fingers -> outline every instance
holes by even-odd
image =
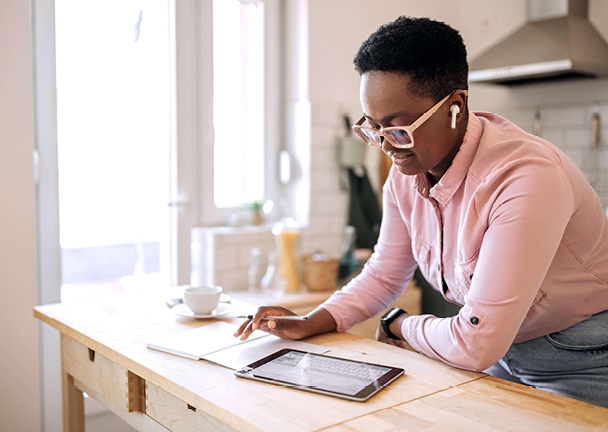
[[[264,307],[260,307],[252,319],[248,320],[241,324],[238,330],[234,333],[234,337],[240,337],[241,340],[246,340],[250,335],[254,331],[259,329],[264,331],[268,331],[267,323],[263,321],[266,316],[271,315],[270,310],[273,308]]]
[[[260,327],[258,326],[254,328],[255,324],[255,316],[252,320],[248,320],[244,323],[243,323],[239,329],[240,331],[241,329],[240,340],[242,340],[243,341],[247,339],[253,331]],[[236,333],[235,336],[239,336]]]
[[[241,324],[237,330],[233,335],[235,337],[242,335],[245,330],[245,329],[250,322],[250,320],[247,320]]]
[[[273,330],[281,329],[284,324],[272,319],[266,320],[265,318],[269,316],[285,316],[294,315],[293,312],[281,307],[260,307],[252,319],[244,322],[239,326],[238,330],[234,333],[234,337],[240,337],[241,340],[246,340],[252,332],[259,329],[260,330],[274,333]]]

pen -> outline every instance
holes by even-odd
[[[292,320],[305,321],[309,318],[306,316],[268,316],[263,318],[264,319],[277,319]],[[253,319],[254,315],[240,315],[235,318]]]

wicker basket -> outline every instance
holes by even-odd
[[[321,291],[332,290],[336,288],[337,278],[338,278],[339,260],[325,253],[306,254],[302,259],[303,269],[303,280],[309,291]]]

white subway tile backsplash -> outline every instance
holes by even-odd
[[[608,193],[608,174],[604,171],[600,171],[595,178],[595,184],[593,185],[598,194],[602,194]],[[603,206],[605,206],[605,202],[602,202]]]
[[[586,148],[588,149],[581,150],[581,164],[580,168],[587,177],[590,178],[596,175],[598,171],[599,167],[599,161],[597,160],[597,156],[590,148]]]
[[[575,148],[584,149],[590,147],[590,141],[589,126],[578,126],[565,129],[563,145],[561,147],[564,149],[577,149]]]
[[[255,243],[259,241],[263,238],[271,235],[271,227],[267,227],[263,233],[257,232],[240,232],[224,237],[225,244],[232,245],[239,245],[243,243]]]
[[[216,246],[215,251],[215,271],[219,272],[227,270],[234,270],[237,266],[237,247],[232,245],[230,246]]]
[[[319,193],[311,198],[311,206],[313,214],[325,214],[332,213],[345,214],[348,202],[348,196],[344,193]]]
[[[596,152],[599,153],[599,166],[600,170],[604,173],[608,173],[608,147],[604,146],[603,146],[596,149]]]
[[[248,244],[244,244],[238,247],[237,252],[237,268],[246,268],[248,269],[251,263],[250,261],[251,251],[254,248],[260,248],[262,253],[262,261],[265,262],[267,261],[268,252],[276,247],[274,240],[273,238],[271,241],[268,241]]]
[[[346,210],[344,213],[340,213],[328,218],[331,226],[331,233],[340,233],[341,236],[347,223],[348,216]]]
[[[337,257],[339,256],[340,248],[342,244],[342,235],[335,235],[312,236],[308,236],[305,240],[302,245],[302,253],[313,253],[318,251],[322,251],[333,255]]]
[[[240,268],[248,268],[250,264],[250,260],[251,246],[248,244],[244,244],[237,248],[236,256],[237,266]],[[253,247],[259,247],[258,245]]]
[[[249,265],[249,253],[252,247],[262,247],[264,260],[266,260],[267,252],[274,247],[274,238],[269,227],[245,227],[241,228],[221,227],[197,227],[192,230],[192,279],[204,283],[214,283],[219,285],[229,292],[246,288],[247,276]]]
[[[215,280],[216,285],[223,287],[225,291],[230,292],[239,291],[243,291],[247,290],[248,284],[248,280],[247,269],[243,269],[238,271],[229,271],[217,272]]]
[[[557,106],[552,106],[541,109],[542,118],[544,127],[549,127],[582,126],[588,124],[589,120],[587,113],[587,106],[585,105],[575,104],[577,105]]]
[[[521,128],[527,131],[531,131],[534,120],[535,109],[524,108],[519,110],[506,110],[498,112],[498,114],[506,118]]]
[[[338,170],[338,146],[312,146],[311,163],[311,169],[323,169]]]
[[[589,123],[591,118],[594,113],[599,112],[602,125],[606,125],[608,122],[608,102],[599,103],[599,102],[597,103],[590,104],[586,106],[586,115],[587,123]]]
[[[331,170],[315,169],[311,171],[311,190],[313,195],[317,192],[340,192],[340,177],[341,175],[339,170]]]
[[[324,217],[315,216],[313,217],[311,216],[308,227],[304,228],[303,232],[303,236],[306,237],[314,235],[320,235],[331,234],[332,230],[331,217],[328,216]]]
[[[304,236],[310,236],[329,235],[343,232],[343,230],[346,225],[346,213],[342,214],[334,214],[321,216],[317,215],[311,217],[309,226],[304,229]]]

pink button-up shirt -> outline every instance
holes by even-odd
[[[472,370],[484,370],[503,357],[510,345],[564,329],[608,308],[608,220],[595,193],[583,175],[570,159],[549,142],[527,133],[505,119],[494,114],[477,112],[470,115],[464,140],[450,168],[436,185],[431,187],[425,174],[407,177],[393,167],[384,187],[383,220],[379,239],[374,252],[361,274],[322,305],[335,318],[339,332],[375,315],[393,303],[402,293],[418,266],[428,282],[448,300],[463,306],[456,317],[438,318],[431,315],[410,316],[403,321],[402,332],[407,342],[418,351],[457,367]]]

